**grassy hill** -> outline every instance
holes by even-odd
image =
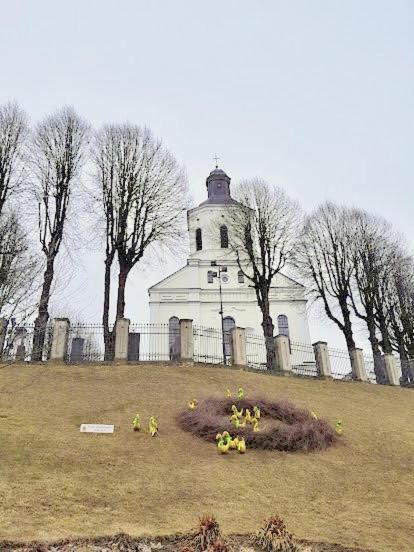
[[[216,515],[225,533],[247,533],[256,529],[264,516],[278,512],[297,536],[317,541],[337,542],[386,552],[411,551],[414,547],[413,422],[414,390],[361,384],[281,378],[219,368],[148,365],[130,366],[7,366],[0,369],[0,539],[54,539],[69,536],[93,536],[123,531],[132,535],[149,534],[158,535],[190,530],[199,514],[209,512]],[[192,397],[223,396],[227,387],[234,389],[242,385],[250,397],[284,398],[313,410],[333,424],[341,417],[346,431],[339,445],[320,453],[288,454],[251,450],[245,455],[218,456],[215,446],[181,431],[175,423],[175,417]],[[131,420],[137,410],[145,422],[152,413],[159,418],[160,436],[152,439],[145,433],[132,433]],[[114,435],[92,435],[79,433],[80,423],[114,423],[116,428]]]

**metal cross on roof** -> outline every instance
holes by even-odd
[[[216,153],[214,158],[213,156],[213,158],[215,161],[215,167],[218,168],[218,160],[220,159],[217,155]]]

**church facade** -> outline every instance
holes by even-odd
[[[198,206],[189,210],[187,215],[190,249],[187,264],[177,271],[149,288],[150,308],[150,323],[170,324],[173,328],[181,318],[192,319],[194,324],[205,327],[221,329],[220,298],[223,306],[224,329],[227,333],[234,326],[246,328],[246,332],[262,335],[261,312],[258,306],[255,293],[239,269],[235,256],[229,247],[231,237],[226,223],[226,213],[235,202],[230,193],[230,177],[222,170],[217,168],[211,172],[206,181],[208,198]],[[288,335],[291,340],[310,344],[310,338],[306,308],[305,289],[301,284],[282,274],[278,274],[270,293],[270,309],[275,327],[275,334]]]

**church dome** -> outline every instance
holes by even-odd
[[[235,201],[231,198],[230,191],[230,183],[231,179],[225,172],[225,171],[216,167],[214,170],[212,170],[206,180],[206,185],[208,192],[208,199],[201,204],[213,203],[220,204],[232,203]]]

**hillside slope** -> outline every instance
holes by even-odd
[[[290,529],[300,537],[383,551],[413,551],[414,519],[414,492],[412,462],[414,455],[413,419],[414,391],[366,384],[303,380],[296,378],[279,378],[220,368],[147,365],[130,366],[11,366],[0,368],[0,539],[53,539],[68,536],[93,536],[123,531],[132,535],[165,534],[190,530],[199,514],[209,511],[216,516],[226,533],[255,531],[264,516],[277,512],[285,519]],[[180,431],[174,418],[192,397],[223,396],[226,388],[236,389],[241,384],[250,397],[284,398],[311,409],[334,424],[339,417],[343,420],[345,432],[339,445],[322,453],[296,454],[250,451],[245,455],[218,456],[215,446]],[[160,436],[151,440],[147,433],[132,433],[131,420],[137,410],[144,422],[153,414],[159,418]],[[80,423],[114,423],[116,428],[114,435],[92,435],[79,433]]]

